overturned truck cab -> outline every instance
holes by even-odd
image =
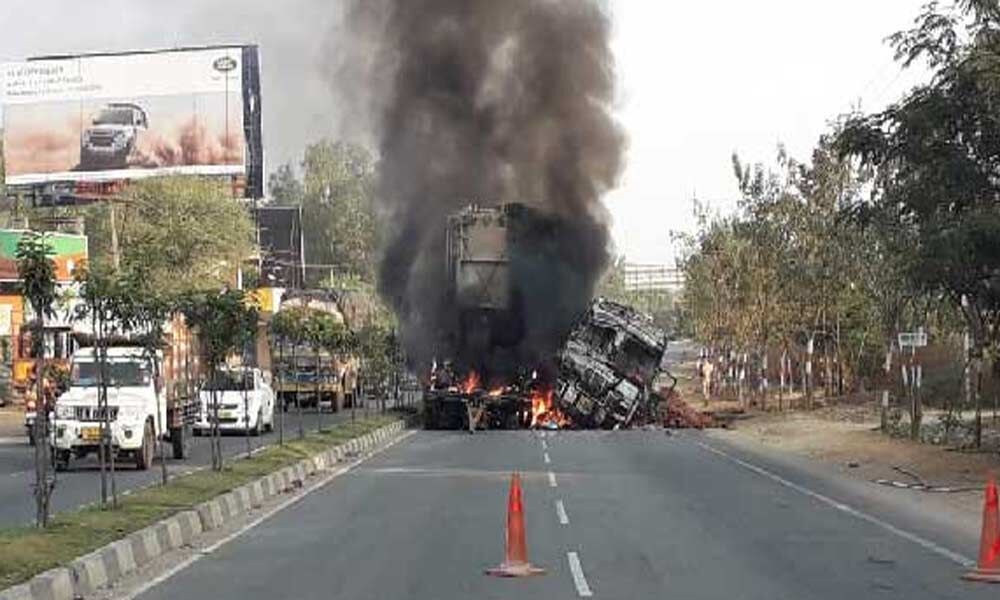
[[[558,357],[558,378],[553,401],[570,419],[576,428],[620,429],[641,422],[656,420],[658,398],[650,389],[659,372],[667,343],[665,333],[654,325],[650,317],[630,307],[598,297],[573,329]]]

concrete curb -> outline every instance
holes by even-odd
[[[74,560],[66,567],[60,567],[42,573],[25,583],[0,591],[0,600],[73,600],[90,596],[99,590],[106,588],[167,552],[190,544],[203,533],[213,530],[262,506],[266,499],[303,487],[307,479],[335,465],[373,449],[398,435],[405,427],[404,421],[397,421],[388,425],[312,456],[197,505],[192,509],[178,513]]]

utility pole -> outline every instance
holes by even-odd
[[[111,232],[110,232],[112,260],[113,267],[116,272],[120,269],[120,254],[116,220],[116,208],[114,200],[109,202],[110,215],[109,219]]]

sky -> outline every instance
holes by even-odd
[[[616,112],[629,137],[627,165],[619,186],[604,199],[614,218],[615,248],[633,262],[672,263],[675,253],[669,236],[672,230],[693,231],[693,201],[695,197],[719,211],[733,210],[738,192],[730,158],[735,151],[744,162],[773,162],[779,144],[783,144],[792,157],[804,162],[830,120],[858,105],[867,112],[884,107],[926,76],[918,70],[901,71],[884,39],[895,31],[908,28],[926,0],[840,0],[836,3],[795,0],[760,0],[752,2],[652,2],[644,0],[618,0],[612,3],[615,21],[614,51],[619,80],[619,98]]]
[[[692,199],[696,197],[719,211],[733,210],[737,193],[730,157],[736,151],[745,162],[772,162],[779,142],[798,160],[806,160],[828,121],[856,106],[870,112],[897,98],[923,76],[918,72],[901,72],[883,38],[910,25],[925,0],[841,0],[834,2],[771,0],[716,2],[645,0],[604,0],[614,18],[613,48],[620,92],[613,109],[630,140],[626,164],[619,186],[604,198],[612,216],[616,251],[632,262],[671,263],[675,255],[669,232],[693,229]],[[305,143],[336,134],[337,108],[328,84],[320,75],[326,58],[323,41],[339,17],[338,0],[100,0],[0,0],[0,63],[41,54],[110,51],[219,43],[258,42],[261,50],[266,170],[273,171],[279,164],[298,161]]]

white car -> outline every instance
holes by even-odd
[[[213,397],[217,398],[219,427],[220,431],[243,432],[249,429],[250,435],[258,435],[263,431],[272,431],[274,423],[275,393],[263,371],[256,368],[251,369],[221,369],[205,383],[199,394],[200,405],[198,417],[193,427],[194,435],[199,435],[210,432],[212,422],[215,416]]]

